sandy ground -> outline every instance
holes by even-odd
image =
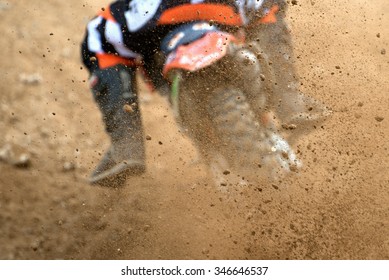
[[[84,181],[108,145],[108,139],[104,133],[100,115],[86,85],[87,73],[80,63],[79,46],[87,21],[108,2],[87,0],[48,1],[2,0],[0,4],[0,43],[2,50],[0,69],[0,148],[9,145],[14,152],[30,154],[31,164],[29,168],[18,167],[6,162],[0,162],[0,259],[389,259],[389,111],[389,11],[386,0],[321,1],[301,0],[290,6],[288,18],[295,41],[296,63],[302,79],[301,89],[331,106],[334,111],[332,118],[314,132],[300,140],[296,147],[305,165],[299,173],[273,185],[265,185],[231,195],[220,193],[207,179],[205,166],[196,160],[197,155],[190,140],[180,133],[165,100],[144,90],[141,103],[146,133],[152,137],[147,143],[148,171],[143,177],[131,179],[123,189],[109,189],[90,186]]]

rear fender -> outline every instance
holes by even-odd
[[[172,70],[183,70],[191,72],[194,72],[211,65],[223,58],[228,52],[230,44],[239,41],[234,35],[225,32],[217,31],[209,31],[202,37],[188,44],[179,46],[167,56],[163,71],[164,76],[169,79],[169,72]]]

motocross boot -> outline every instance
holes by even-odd
[[[274,71],[275,81],[275,92],[268,97],[270,105],[274,109],[279,121],[283,128],[294,130],[293,135],[298,135],[301,133],[306,133],[325,120],[330,115],[331,110],[322,103],[309,96],[302,93],[298,90],[299,80],[294,63],[294,56],[290,31],[285,21],[285,6],[278,14],[277,23],[263,24],[255,31],[250,35],[252,40],[257,41],[262,49],[266,54]]]
[[[96,79],[98,80],[92,88],[95,99],[101,110],[106,130],[111,139],[111,145],[91,175],[89,181],[92,184],[98,184],[104,186],[119,186],[123,184],[128,176],[132,176],[139,175],[145,172],[145,153],[141,115],[138,104],[138,98],[136,94],[136,82],[135,71],[122,65],[116,67],[95,71],[90,80]]]

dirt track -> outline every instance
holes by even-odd
[[[217,191],[207,180],[204,165],[195,162],[196,153],[190,141],[178,131],[166,102],[157,95],[142,91],[142,107],[146,133],[152,137],[147,143],[148,171],[145,176],[131,180],[124,189],[107,189],[89,186],[84,181],[108,145],[99,114],[86,85],[87,72],[80,68],[79,47],[87,20],[108,2],[102,1],[45,1],[44,6],[33,4],[39,1],[1,0],[0,5],[0,41],[3,53],[0,66],[0,147],[11,144],[31,154],[31,168],[22,169],[0,161],[0,259],[338,259],[389,259],[389,87],[389,11],[386,0],[321,1],[301,0],[289,9],[289,21],[295,40],[297,64],[302,80],[302,90],[327,103],[334,111],[332,118],[310,135],[303,138],[297,145],[305,167],[297,174],[273,186],[263,186],[229,197]],[[62,170],[69,162],[76,166],[75,170]],[[35,72],[41,76],[41,80],[28,80]]]

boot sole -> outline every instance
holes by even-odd
[[[123,185],[129,176],[137,176],[143,174],[145,171],[145,167],[144,163],[137,161],[124,161],[118,164],[117,164],[111,168],[95,176],[89,177],[89,183],[93,185],[99,185],[109,187],[119,187]]]

